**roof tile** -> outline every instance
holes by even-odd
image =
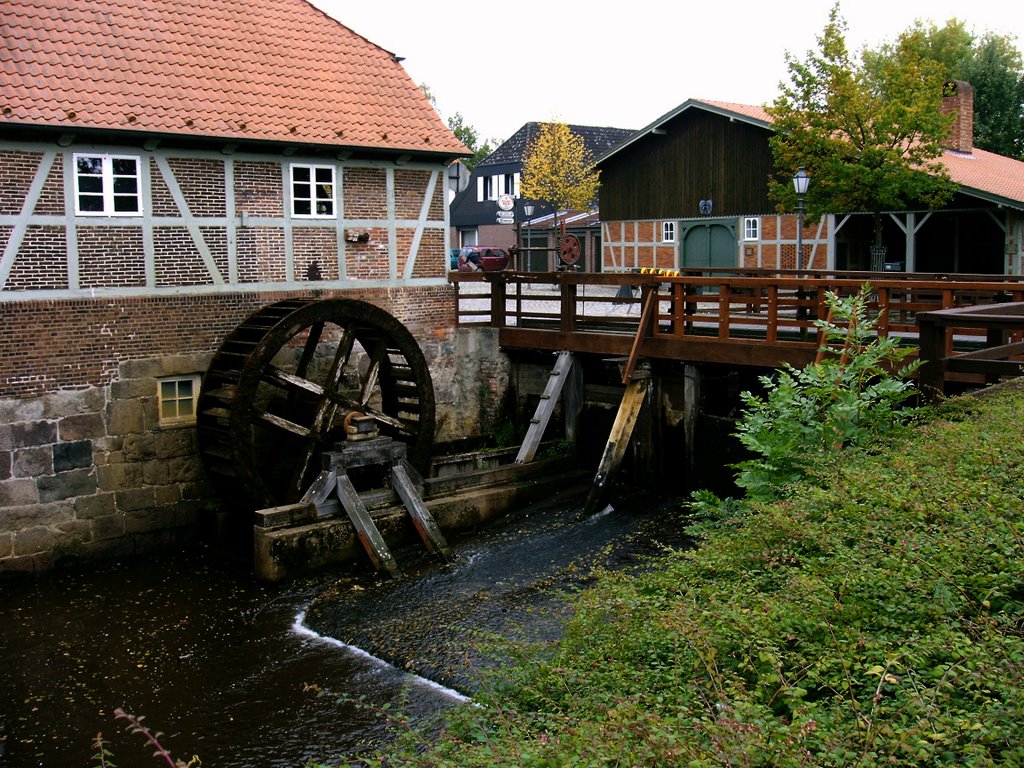
[[[0,5],[0,123],[81,127],[337,145],[468,155],[394,56],[302,0],[258,0],[259,7],[234,0],[5,0]]]

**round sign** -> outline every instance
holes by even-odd
[[[502,194],[497,200],[497,205],[500,210],[509,211],[513,209],[514,205],[514,200],[512,196],[507,194]]]

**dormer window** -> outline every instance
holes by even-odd
[[[75,210],[78,215],[112,216],[136,216],[142,213],[140,174],[140,157],[102,154],[91,155],[75,154],[74,158],[75,176]]]
[[[309,165],[291,164],[292,217],[301,218],[334,218],[336,209],[335,194],[335,166]]]

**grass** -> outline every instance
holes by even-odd
[[[668,552],[644,573],[600,573],[559,643],[515,648],[517,662],[490,681],[483,696],[447,717],[439,736],[413,732],[387,753],[364,758],[367,765],[462,766],[1024,766],[1024,442],[1021,438],[1024,386],[1017,382],[976,397],[954,399],[884,443],[848,454],[834,466],[822,467],[779,503],[723,505],[717,515],[696,522],[681,509],[679,525],[690,525],[701,541],[697,550]]]

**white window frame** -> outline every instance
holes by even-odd
[[[73,157],[74,177],[74,202],[76,215],[87,216],[140,216],[143,212],[141,165],[140,156],[97,153],[75,153]],[[85,159],[100,160],[99,173],[87,173],[79,170],[79,161]],[[83,196],[101,201],[102,210],[84,210],[81,205]],[[132,210],[117,210],[118,201],[134,199],[135,205]],[[134,173],[126,173],[123,168],[115,169],[115,163],[122,164],[118,161],[130,161],[134,166]],[[99,179],[99,189],[82,189],[83,183],[87,179]],[[125,180],[133,182],[134,190],[124,191]]]
[[[200,374],[180,376],[165,377],[157,380],[157,403],[160,426],[176,426],[196,424],[196,410],[200,387]],[[181,385],[187,385],[187,389]],[[183,407],[185,403],[189,404]]]
[[[289,174],[291,206],[291,217],[303,219],[333,219],[337,217],[337,196],[336,169],[334,165],[294,163],[289,165]],[[309,180],[296,180],[296,170],[305,170],[309,172]],[[308,204],[310,212],[299,212],[296,208],[298,202]],[[330,179],[327,183],[318,178],[321,172],[329,172]],[[319,194],[319,189],[326,184],[330,189],[330,195]],[[297,189],[300,185],[307,188],[304,194],[297,194]]]
[[[672,243],[676,242],[676,222],[672,221],[664,221],[662,224],[662,231],[661,242]]]
[[[743,220],[743,241],[756,241],[760,240],[760,218],[756,217],[745,217]]]

